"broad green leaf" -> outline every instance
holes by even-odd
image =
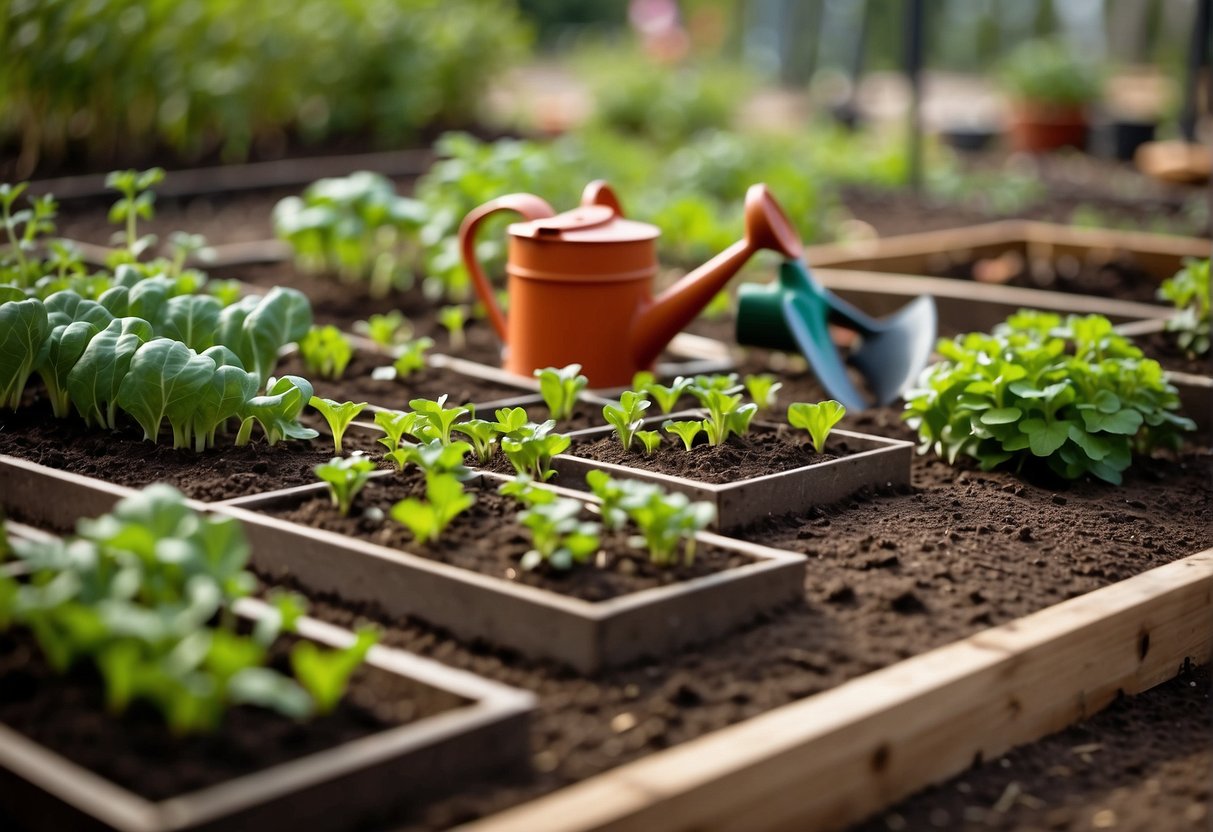
[[[180,341],[195,351],[202,352],[215,344],[215,337],[222,305],[218,299],[205,295],[183,295],[168,299],[165,305],[159,334]]]
[[[174,447],[181,447],[185,439],[195,400],[214,375],[215,365],[213,360],[196,354],[182,343],[165,338],[156,338],[144,344],[137,350],[119,387],[117,403],[139,423],[147,440],[156,441],[164,418],[168,417],[174,429]]]
[[[0,303],[0,407],[16,409],[20,403],[21,395],[31,372],[43,359],[48,346],[47,339],[50,332],[47,310],[41,301],[33,299]]]
[[[90,321],[80,320],[55,327],[49,336],[44,356],[37,369],[46,387],[52,403],[54,415],[59,418],[64,418],[70,413],[70,391],[68,385],[69,375],[91,340],[99,331]]]
[[[1023,415],[1023,411],[1016,407],[1007,407],[1005,408],[996,408],[988,410],[982,413],[979,421],[983,424],[990,425],[999,425],[1013,423],[1020,419]]]
[[[113,428],[116,402],[119,388],[128,371],[131,361],[139,347],[153,337],[152,326],[140,318],[115,318],[107,327],[92,338],[68,375],[67,384],[71,400],[86,422]]]

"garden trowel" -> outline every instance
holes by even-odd
[[[740,287],[736,328],[738,344],[802,353],[827,392],[851,411],[863,410],[870,405],[872,397],[879,406],[893,402],[927,364],[937,335],[937,315],[933,297],[920,296],[893,314],[880,319],[872,318],[817,283],[803,260],[784,260],[778,280],[768,284],[745,284]],[[856,332],[860,338],[845,361],[830,335],[830,323]],[[847,372],[847,359],[864,378],[872,396],[862,394]]]

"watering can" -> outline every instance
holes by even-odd
[[[509,372],[530,376],[535,369],[579,363],[593,387],[628,386],[637,371],[649,369],[662,350],[712,299],[758,249],[773,249],[792,259],[802,255],[801,240],[764,184],[751,185],[745,199],[745,237],[653,298],[651,288],[657,270],[656,241],[661,231],[653,225],[626,219],[616,195],[604,181],[594,181],[585,188],[579,208],[557,215],[544,199],[528,194],[508,194],[476,208],[464,219],[459,234],[462,257],[491,323],[505,345],[503,368]],[[488,216],[500,211],[514,211],[525,220],[508,226],[508,316],[500,309],[474,251],[477,228]]]

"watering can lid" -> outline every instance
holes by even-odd
[[[650,224],[626,219],[619,215],[610,205],[590,204],[547,218],[526,222],[511,224],[507,229],[512,236],[531,238],[540,241],[545,240],[581,243],[610,243],[633,242],[656,239],[660,234],[660,229]]]

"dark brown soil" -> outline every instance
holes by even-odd
[[[1158,283],[1127,256],[1104,262],[1085,262],[1073,256],[1043,257],[1027,260],[1017,251],[1012,250],[1000,256],[966,261],[957,264],[930,270],[933,275],[1073,294],[1091,295],[1147,303],[1157,303]]]
[[[1161,332],[1134,339],[1147,357],[1155,359],[1167,370],[1205,376],[1213,375],[1213,355],[1206,355],[1202,357],[1195,357],[1180,349],[1173,333]]]
[[[332,380],[322,378],[310,373],[297,353],[284,358],[278,368],[279,374],[298,374],[312,381],[316,395],[338,401],[364,402],[390,409],[407,410],[412,399],[423,398],[434,400],[444,394],[448,395],[448,405],[494,401],[528,395],[529,391],[463,374],[448,368],[428,367],[404,378],[380,381],[372,378],[375,368],[392,365],[390,357],[358,350],[340,379]]]
[[[314,466],[334,456],[334,448],[321,419],[308,415],[304,420],[323,434],[312,441],[287,440],[269,448],[260,437],[241,449],[230,444],[232,436],[199,455],[189,450],[174,450],[169,443],[154,444],[143,440],[141,429],[130,424],[113,433],[86,427],[79,418],[54,419],[46,401],[35,401],[15,412],[0,411],[0,454],[9,455],[73,473],[89,476],[126,486],[141,487],[154,482],[169,482],[194,499],[214,501],[315,482]],[[359,450],[378,458],[385,449],[376,442],[377,433],[350,427],[343,440],[344,454]]]
[[[79,665],[64,677],[55,673],[45,660],[34,638],[26,629],[0,633],[0,722],[108,779],[153,801],[188,793],[457,707],[461,702],[453,696],[372,668],[363,667],[353,676],[349,693],[333,713],[300,723],[267,710],[246,706],[230,708],[215,734],[183,737],[173,735],[156,709],[138,702],[119,718],[107,711],[102,679],[91,667]],[[288,673],[287,649],[280,640],[270,663]]]
[[[568,453],[574,456],[631,467],[714,484],[729,483],[834,460],[848,452],[845,440],[834,436],[827,441],[825,453],[814,453],[806,434],[783,425],[755,425],[747,436],[732,436],[719,446],[708,445],[705,434],[698,435],[691,451],[687,451],[681,439],[662,432],[662,443],[650,454],[646,455],[639,440],[634,440],[631,450],[625,450],[614,433],[591,441],[574,442]]]
[[[392,505],[409,496],[424,498],[424,477],[414,473],[400,477],[372,480],[356,499],[356,510],[344,518],[332,506],[327,496],[314,498],[288,510],[270,510],[275,516],[302,524],[357,537],[381,545],[404,550],[487,575],[555,591],[590,601],[600,601],[658,586],[669,585],[751,562],[747,557],[715,547],[697,546],[694,564],[665,568],[653,565],[645,553],[629,546],[625,535],[604,533],[602,551],[595,563],[563,572],[543,566],[531,572],[519,568],[519,561],[531,547],[530,533],[514,520],[522,507],[515,499],[498,495],[495,484],[468,486],[477,502],[453,521],[438,541],[419,546],[408,529],[389,517]],[[587,511],[584,520],[594,519]]]
[[[861,495],[837,505],[751,527],[738,534],[745,539],[809,555],[805,604],[670,660],[615,670],[593,680],[481,644],[461,645],[421,623],[392,620],[362,606],[345,607],[337,597],[316,596],[316,614],[343,624],[365,613],[384,621],[387,641],[539,694],[540,708],[532,730],[538,776],[535,784],[482,790],[439,803],[414,820],[415,828],[444,828],[495,811],[831,687],[881,667],[1197,552],[1213,543],[1213,488],[1207,472],[1213,459],[1207,450],[1194,450],[1173,459],[1139,460],[1119,488],[1095,482],[1027,482],[1005,472],[981,473],[965,462],[953,468],[932,457],[915,458],[913,491]],[[888,426],[891,435],[907,434],[896,409],[886,408],[848,417],[848,427]]]
[[[945,784],[927,790],[852,830],[858,832],[933,829],[1000,830],[1007,832],[1118,830],[1126,832],[1207,832],[1213,815],[1213,705],[1210,701],[1210,669],[1206,667],[1182,672],[1176,679],[1136,697],[1122,699],[1095,717],[1039,742],[1014,750],[998,760],[989,761]]]

